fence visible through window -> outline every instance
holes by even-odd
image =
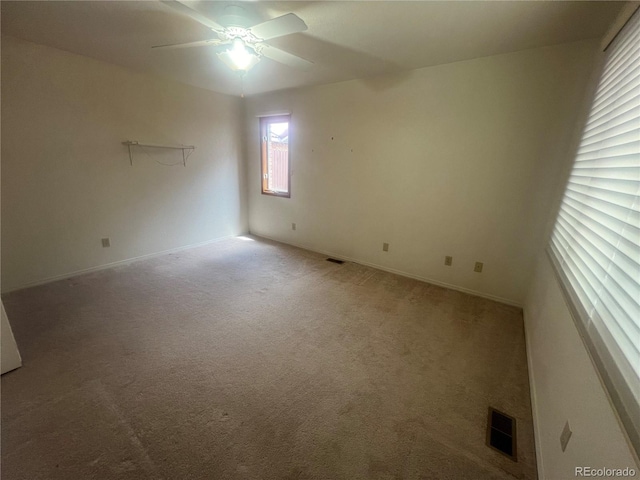
[[[270,126],[270,132],[268,147],[268,169],[269,179],[268,186],[269,190],[276,192],[288,192],[288,177],[289,173],[288,162],[288,123],[272,123]]]
[[[261,140],[262,172],[262,193],[279,196],[289,196],[290,190],[289,140],[289,116],[280,116],[278,117],[267,117],[261,119]]]

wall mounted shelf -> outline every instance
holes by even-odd
[[[196,147],[192,145],[165,145],[159,144],[143,143],[136,141],[126,141],[122,143],[128,147],[130,162],[133,166],[133,156],[132,147],[135,146],[163,149],[168,149],[181,150],[182,152],[183,164],[186,168],[186,160],[191,153]]]

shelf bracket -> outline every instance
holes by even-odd
[[[151,144],[147,144],[136,141],[126,141],[122,143],[128,147],[129,158],[131,166],[133,166],[133,157],[132,146],[148,147],[151,148],[167,149],[182,150],[183,166],[186,167],[186,160],[188,156],[186,152],[195,150],[196,147],[192,145],[171,145]]]

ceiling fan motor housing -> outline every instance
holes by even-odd
[[[242,7],[238,5],[230,5],[225,8],[223,14],[219,18],[219,22],[222,26],[227,27],[239,27],[247,29],[251,26],[251,22],[248,18],[246,10]]]

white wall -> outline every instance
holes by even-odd
[[[640,465],[623,431],[616,414],[576,327],[550,260],[542,249],[538,255],[531,285],[526,298],[524,308],[525,327],[539,478],[552,480],[575,479],[575,467],[612,468],[633,468],[639,475]],[[602,50],[634,11],[634,5],[629,5],[622,10],[596,55],[595,66],[583,99],[578,108],[572,137],[567,143],[567,154],[558,162],[559,170],[555,191],[549,192],[552,204],[543,233],[545,241],[549,238],[571,169],[598,82],[604,57]],[[568,420],[573,433],[565,452],[560,448],[560,434]]]
[[[5,291],[85,269],[244,232],[247,228],[241,141],[241,100],[131,71],[84,57],[8,37],[2,37],[2,286]],[[128,139],[165,144],[194,144],[197,148],[184,166],[161,166],[154,162],[173,163],[181,159],[179,151],[149,151],[151,157],[137,150],[131,167],[126,147],[120,143]],[[111,248],[101,248],[101,237],[111,237]]]
[[[7,317],[3,303],[0,300],[0,375],[15,369],[21,366],[22,362],[12,330]],[[1,235],[0,237],[0,251],[1,249]],[[0,270],[1,268],[1,258],[0,260]],[[1,202],[1,194],[0,196],[0,204]],[[1,275],[0,277],[0,285],[1,283]]]
[[[573,479],[576,466],[599,468],[634,468],[637,476],[640,470],[620,426],[574,323],[548,257],[543,252],[538,259],[535,277],[524,308],[532,403],[536,433],[538,468],[540,478],[552,480]],[[561,450],[559,437],[568,419],[573,433],[565,452]]]
[[[22,364],[21,357],[17,348],[16,342],[3,305],[0,301],[0,375],[20,367]]]
[[[262,95],[247,99],[245,116],[250,232],[379,267],[521,305],[523,301],[550,208],[549,193],[555,190],[560,158],[566,155],[566,147],[593,63],[597,42],[581,42],[420,69],[391,77],[353,81]],[[260,193],[258,114],[292,111],[292,195],[290,199],[269,197]],[[475,260],[485,262],[482,275],[472,272]],[[453,255],[453,267],[444,267],[444,255]],[[382,242],[390,242],[390,252],[382,252]],[[297,231],[291,231],[291,222],[297,223]]]

